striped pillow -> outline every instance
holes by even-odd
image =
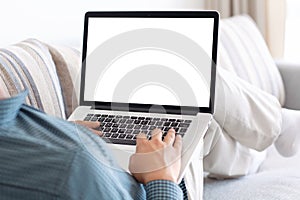
[[[219,65],[234,73],[244,80],[276,97],[283,106],[285,95],[284,88],[281,76],[264,40],[261,34],[253,21],[250,17],[245,15],[246,16],[237,16],[222,20],[220,24],[219,61],[218,59]]]
[[[8,92],[10,96],[14,95],[25,89],[29,90],[29,94],[26,99],[26,103],[51,115],[66,119],[64,102],[62,94],[62,91],[58,77],[56,68],[48,49],[46,45],[34,39],[30,39],[14,45],[0,49],[0,81],[4,86],[4,90]]]

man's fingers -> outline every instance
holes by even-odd
[[[176,135],[175,141],[173,146],[174,146],[175,149],[179,151],[178,152],[182,153],[181,152],[182,148],[182,139],[181,135]]]
[[[162,131],[159,129],[154,129],[151,133],[151,140],[156,140],[161,141],[162,139]]]
[[[139,133],[136,137],[136,151],[138,151],[141,145],[142,147],[143,145],[146,141],[148,141],[147,135],[143,133]]]
[[[76,120],[78,121],[74,121],[75,123],[86,127],[95,134],[101,136],[104,134],[100,131],[95,129],[98,129],[100,126],[100,122],[83,121]]]
[[[100,122],[96,122],[86,121],[81,121],[77,120],[79,121],[75,121],[75,123],[85,126],[89,128],[90,128],[94,129],[99,128],[100,124]]]
[[[136,136],[137,140],[141,141],[139,140],[143,139],[147,139],[147,135],[144,133],[140,133]]]
[[[172,128],[168,130],[167,134],[164,138],[164,142],[166,142],[168,144],[173,144],[175,140],[175,130]]]

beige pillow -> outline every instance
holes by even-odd
[[[79,104],[79,94],[81,71],[81,53],[77,50],[69,47],[59,46],[49,46],[48,44],[49,51],[55,64],[59,80],[61,85],[62,91],[62,96],[63,94],[66,110],[66,117],[68,118],[73,111]]]

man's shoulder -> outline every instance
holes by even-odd
[[[82,149],[83,147],[81,138],[83,134],[92,137],[93,133],[87,129],[83,127],[72,122],[67,121],[53,116],[48,115],[32,107],[25,105],[23,105],[17,119],[18,122],[23,121],[18,126],[19,129],[25,133],[23,135],[29,138],[34,138],[34,141],[41,145],[44,144],[53,148],[66,148],[70,150]]]

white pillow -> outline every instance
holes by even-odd
[[[268,93],[274,95],[283,106],[285,98],[285,92],[281,76],[265,42],[254,21],[248,15],[243,15],[241,16],[237,16],[221,20],[220,25],[219,56],[218,63],[219,65],[235,73],[237,76]]]

